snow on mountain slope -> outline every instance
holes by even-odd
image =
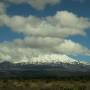
[[[28,58],[24,56],[23,56],[21,60],[13,62],[16,63],[32,63],[34,64],[39,63],[37,64],[44,63],[61,63],[59,62],[65,63],[69,63],[78,62],[78,61],[66,55],[54,54],[46,55],[48,54],[44,55],[40,55],[36,57]]]
[[[62,55],[52,54],[50,55],[41,55],[37,57],[32,58],[32,61],[36,63],[36,62],[41,63],[57,63],[57,62],[70,63],[77,61],[65,55]]]

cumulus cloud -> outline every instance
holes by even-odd
[[[89,55],[90,57],[90,50],[82,45],[81,45],[78,43],[76,43],[70,40],[63,40],[65,41],[58,46],[55,47],[57,48],[55,48],[57,52],[59,52],[60,54],[60,52],[64,54],[69,54],[67,55],[71,54],[69,55],[73,54],[71,55],[76,54],[78,54],[76,53],[84,55]]]
[[[54,16],[49,16],[45,18],[40,18],[32,16],[25,17],[19,16],[17,16],[9,17],[5,15],[1,15],[0,18],[0,22],[4,23],[6,25],[12,29],[13,31],[20,32],[27,35],[31,36],[35,36],[50,37],[67,37],[71,35],[85,35],[86,33],[85,34],[85,29],[89,28],[90,26],[90,20],[87,18],[82,17],[78,17],[78,16],[70,12],[66,11],[61,11],[57,12]]]
[[[43,10],[47,5],[51,5],[52,6],[60,2],[62,0],[4,0],[9,2],[11,2],[9,3],[20,4],[25,3],[30,5],[34,8],[38,10]]]
[[[42,53],[40,50],[32,48],[20,46],[16,46],[15,44],[11,43],[4,43],[0,44],[0,62],[4,61],[17,62],[23,62],[21,61],[26,62],[28,62],[26,61],[31,62],[31,60],[33,57],[37,57],[38,55],[42,55],[46,52],[43,51]],[[48,54],[48,53],[47,52],[47,54]]]
[[[90,21],[89,19],[84,17],[80,17],[73,13],[66,11],[58,11],[54,16],[50,16],[39,18],[40,17],[30,16],[26,17],[20,16],[8,16],[5,14],[1,14],[0,17],[0,25],[3,26],[5,25],[6,26],[11,28],[11,30],[18,33],[22,33],[26,35],[24,39],[18,39],[11,41],[13,42],[9,42],[1,43],[0,46],[0,59],[1,61],[4,60],[15,62],[26,62],[34,60],[42,59],[42,57],[45,57],[45,59],[47,55],[50,55],[52,58],[49,57],[47,58],[51,60],[55,54],[57,57],[61,57],[58,55],[62,54],[71,55],[77,54],[81,54],[90,56],[90,49],[89,49],[82,45],[78,43],[74,42],[70,40],[67,40],[66,37],[76,35],[86,35],[86,31],[84,31],[88,28],[90,28]]]
[[[10,47],[11,46],[4,44],[6,45],[1,46],[3,45],[0,45],[0,62],[7,61],[9,61],[13,63],[38,63],[36,62],[41,63],[46,63],[57,62],[61,62],[68,63],[76,61],[75,60],[71,58],[70,58],[66,55],[59,54],[47,53],[43,52],[45,51],[41,52],[41,51],[37,49],[26,48],[22,47],[24,48],[19,47],[15,47],[14,45],[14,48]]]
[[[22,45],[33,48],[47,48],[48,49],[58,45],[58,44],[62,43],[64,39],[59,38],[45,37],[25,37],[23,40],[19,39],[14,40],[14,44],[18,45],[18,46]]]
[[[40,38],[42,37],[36,38],[34,37],[33,39],[32,36],[30,40],[30,38],[26,38],[23,40],[18,39],[12,42],[8,42],[2,43],[0,45],[0,62],[4,61],[8,61],[16,63],[25,62],[29,63],[34,62],[40,61],[43,62],[52,62],[53,59],[56,62],[60,61],[67,62],[68,62],[68,59],[66,56],[69,55],[80,54],[89,55],[90,57],[90,50],[87,48],[83,46],[78,43],[76,43],[70,40],[63,40],[65,39],[59,40],[59,38]],[[65,55],[65,57],[62,58],[62,55]],[[74,60],[70,59],[69,60],[73,61]]]
[[[48,60],[50,60],[54,57],[52,56],[55,56],[57,60],[58,57],[60,61],[61,58],[60,55],[71,55],[80,54],[90,56],[90,50],[87,48],[78,43],[74,42],[73,41],[59,38],[45,37],[26,37],[22,40],[23,39],[17,39],[12,42],[5,42],[0,44],[0,60],[3,61],[9,61],[17,63],[18,62],[31,62],[35,61],[35,62],[39,60],[39,61],[42,60],[43,60],[43,62],[46,62]],[[63,58],[64,61],[66,58],[66,62],[67,61],[66,57],[65,59]],[[48,56],[47,59],[46,58],[47,55]],[[45,59],[47,60],[46,61],[44,61]],[[54,59],[55,61],[55,58]]]
[[[6,13],[6,5],[2,2],[0,2],[0,15]]]
[[[34,8],[38,10],[41,10],[46,9],[44,8],[48,5],[52,6],[57,4],[61,2],[62,1],[64,0],[2,0],[8,2],[15,4],[25,4],[23,3],[28,4]],[[71,0],[73,1],[84,2],[86,0]]]
[[[45,37],[27,37],[23,40],[20,39],[16,39],[13,43],[15,44],[13,45],[20,46],[24,46],[25,48],[25,46],[30,48],[34,48],[38,49],[43,52],[44,51],[51,53],[60,53],[58,54],[62,53],[61,54],[73,55],[79,53],[77,54],[89,55],[90,57],[90,50],[82,45],[78,43],[74,42],[70,40],[59,38]]]

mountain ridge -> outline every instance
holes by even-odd
[[[29,58],[25,57],[27,56],[22,56],[22,59],[18,60],[19,61],[15,60],[9,60],[6,62],[10,62],[15,64],[19,63],[26,64],[43,64],[54,63],[52,64],[56,63],[54,64],[59,63],[68,63],[72,64],[76,63],[89,64],[88,62],[84,61],[77,60],[70,57],[66,55],[60,55],[52,54],[50,55],[40,55],[35,57]]]

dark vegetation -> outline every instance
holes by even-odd
[[[73,80],[60,80],[50,79],[52,80],[48,79],[29,79],[31,80],[19,79],[20,80],[16,79],[11,80],[13,79],[3,79],[5,80],[0,80],[0,90],[90,90],[90,81],[84,80],[77,80],[79,81]]]
[[[0,90],[90,90],[90,65],[76,64],[63,64],[65,63],[61,64],[43,64],[45,65],[41,64],[42,65],[35,64],[37,65],[29,64],[14,64],[7,62],[2,62],[4,63],[0,63]]]
[[[61,79],[59,80],[70,79],[77,80],[81,79],[90,80],[90,65],[76,64],[58,63],[60,64],[56,63],[57,64],[13,64],[9,62],[2,62],[4,63],[0,63],[0,78],[3,79],[1,78],[6,79],[8,78],[17,79],[15,78],[20,79],[39,79],[37,78],[42,79]]]

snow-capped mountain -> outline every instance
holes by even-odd
[[[76,62],[78,61],[74,59],[69,57],[66,55],[59,55],[53,54],[51,55],[41,55],[37,57],[32,58],[33,63],[61,63],[59,62],[66,63],[71,63]]]
[[[22,57],[17,57],[17,56],[13,58],[10,59],[0,60],[0,63],[4,62],[5,61],[6,61],[17,64],[17,63],[26,64],[48,64],[52,63],[55,64],[64,63],[68,63],[73,64],[78,63],[89,64],[87,62],[78,60],[75,59],[63,54],[41,54],[43,55],[39,55],[32,57],[34,56],[29,56],[29,57],[25,55],[20,56]]]
[[[80,61],[75,59],[74,59],[66,55],[62,55],[58,54],[60,55],[54,54],[50,54],[52,55],[40,55],[36,57],[28,58],[25,56],[21,57],[23,58],[18,61],[14,61],[14,63],[18,63],[31,64],[48,64],[53,63],[54,64],[59,63],[57,64],[62,63],[71,63],[69,64],[79,63],[78,61]],[[85,62],[81,61],[80,63],[87,64],[87,62]]]
[[[23,58],[16,62],[11,63],[13,62],[11,62],[5,61],[1,63],[0,64],[0,78],[9,78],[7,77],[19,78],[23,77],[30,78],[42,78],[40,77],[44,78],[51,77],[55,78],[54,77],[58,78],[63,77],[73,77],[71,76],[75,77],[84,76],[82,77],[88,76],[89,78],[90,74],[90,65],[87,65],[86,62],[78,62],[78,60],[76,60],[68,56],[64,55],[57,55],[53,54],[55,55],[40,55],[36,57],[30,58],[30,59],[25,56],[21,57]]]

